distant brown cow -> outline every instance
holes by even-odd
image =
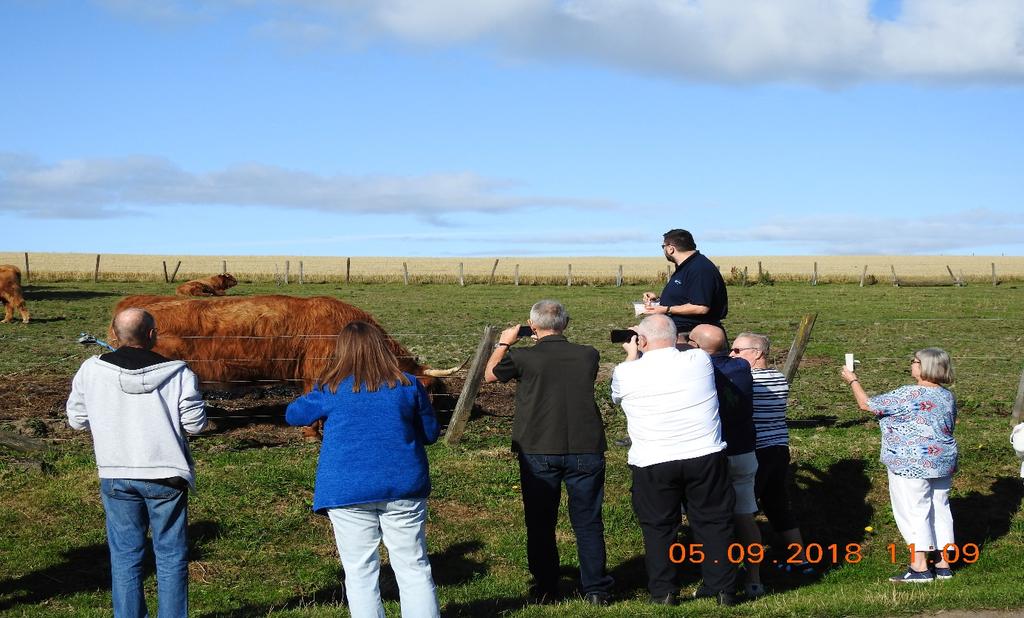
[[[15,309],[20,312],[23,323],[28,323],[30,319],[30,314],[25,305],[21,283],[21,273],[18,267],[11,265],[0,265],[0,304],[4,305],[5,313],[2,323],[11,323]]]
[[[182,296],[224,296],[227,289],[237,285],[237,279],[230,274],[225,273],[220,275],[214,275],[205,279],[193,280],[184,283],[176,288],[176,294]]]

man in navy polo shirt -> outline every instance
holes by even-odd
[[[711,324],[724,329],[721,322],[728,314],[728,300],[725,282],[718,269],[711,261],[697,250],[692,234],[684,229],[674,229],[664,234],[662,247],[666,259],[677,266],[659,297],[652,292],[645,292],[643,298],[646,304],[645,314],[665,314],[672,318],[682,340],[697,324]]]

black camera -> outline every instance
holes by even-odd
[[[637,335],[636,331],[629,329],[617,329],[611,331],[610,336],[611,343],[624,343],[628,342]]]
[[[520,325],[517,335],[519,338],[528,337],[533,337],[533,332],[532,328],[528,325]]]

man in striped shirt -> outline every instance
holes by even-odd
[[[738,335],[730,351],[731,356],[745,359],[750,364],[753,378],[753,418],[756,437],[755,452],[758,464],[755,482],[755,492],[762,510],[774,529],[783,539],[787,547],[793,544],[798,545],[803,556],[804,545],[799,527],[790,510],[787,483],[788,468],[790,461],[789,439],[786,417],[789,386],[784,375],[776,369],[768,368],[767,361],[770,344],[768,337],[760,334],[746,332]],[[813,574],[813,569],[804,556],[804,563],[797,566],[796,571],[801,574]]]

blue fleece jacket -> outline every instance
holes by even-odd
[[[385,384],[373,393],[364,389],[356,393],[352,392],[353,379],[349,377],[340,383],[335,393],[318,387],[291,403],[286,410],[286,421],[293,425],[308,425],[324,419],[323,437],[315,484],[313,510],[322,514],[331,508],[371,502],[427,498],[431,489],[425,445],[435,443],[439,434],[439,427],[427,393],[412,375],[406,374],[412,384],[389,389]]]

